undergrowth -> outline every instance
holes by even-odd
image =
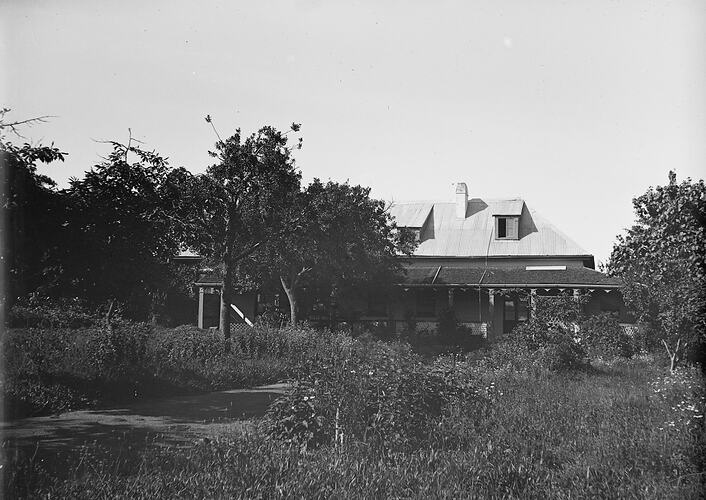
[[[99,323],[89,327],[71,328],[34,328],[9,330],[2,338],[2,394],[5,405],[5,419],[48,414],[100,404],[171,393],[198,392],[245,387],[292,379],[311,370],[327,352],[348,341],[345,335],[316,331],[307,327],[281,329],[260,325],[253,329],[234,330],[230,340],[224,340],[218,333],[187,326],[170,329],[153,327],[147,324],[116,321],[110,330]]]
[[[75,457],[68,478],[42,473],[41,466],[26,460],[6,478],[7,493],[16,497],[73,498],[608,498],[701,498],[703,463],[703,384],[697,371],[686,370],[674,375],[665,375],[664,368],[646,356],[631,360],[603,362],[592,370],[575,372],[484,371],[479,382],[467,380],[475,371],[465,360],[443,359],[430,369],[449,384],[463,384],[474,397],[458,399],[432,418],[432,425],[411,447],[378,446],[359,435],[340,442],[329,441],[313,447],[259,433],[203,442],[185,449],[159,447],[122,459],[87,460],[87,450]],[[700,408],[701,413],[676,409],[678,402]],[[358,394],[362,405],[376,398],[372,392]]]

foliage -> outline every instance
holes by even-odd
[[[502,363],[516,366],[525,363],[524,369],[543,369],[551,371],[580,368],[586,364],[586,352],[578,336],[578,323],[582,318],[582,304],[586,297],[575,297],[567,293],[556,296],[534,296],[534,310],[528,322],[518,324],[509,335],[490,350],[490,357],[501,357]]]
[[[680,367],[669,374],[658,376],[651,384],[655,395],[674,410],[670,419],[664,422],[661,428],[676,431],[685,426],[693,432],[702,432],[703,428],[706,406],[706,388],[703,382],[703,374],[698,366]]]
[[[7,414],[13,417],[50,413],[101,403],[173,393],[219,390],[250,386],[307,376],[317,370],[323,361],[331,358],[352,340],[345,335],[318,331],[305,327],[279,329],[262,324],[253,329],[234,330],[231,339],[225,340],[220,334],[190,326],[182,326],[171,329],[117,319],[113,321],[112,329],[106,327],[102,317],[89,326],[73,329],[65,327],[69,322],[78,321],[72,313],[54,320],[54,328],[11,329],[2,339],[3,388]],[[45,307],[42,318],[46,318],[47,311]]]
[[[533,319],[548,325],[566,329],[574,329],[575,325],[581,322],[583,318],[583,308],[587,302],[588,298],[585,294],[576,296],[568,292],[562,292],[554,296],[548,296],[536,295],[534,298],[534,310],[532,316]]]
[[[594,315],[589,317],[580,324],[580,331],[581,343],[586,349],[590,356],[614,357],[622,357],[629,358],[633,356],[639,348],[636,339],[631,338],[623,329],[615,316],[608,313]]]
[[[142,453],[126,442],[120,449],[85,448],[63,463],[59,475],[46,471],[46,463],[29,455],[14,459],[5,478],[9,497],[96,498],[588,498],[702,498],[703,438],[690,420],[675,417],[683,412],[672,408],[686,385],[659,382],[659,390],[653,384],[663,369],[646,357],[606,364],[601,372],[574,375],[552,374],[540,378],[485,372],[486,382],[477,388],[489,403],[479,408],[458,407],[444,417],[426,446],[399,451],[348,440],[342,445],[303,449],[256,435],[240,437],[229,435],[187,446],[154,446]],[[457,373],[464,363],[449,366],[450,358],[440,369]],[[688,383],[704,387],[699,377]]]
[[[439,375],[423,365],[407,346],[400,344],[394,345],[373,341],[365,343],[357,342],[346,345],[331,357],[323,360],[318,369],[299,381],[291,391],[269,408],[263,428],[269,437],[305,447],[360,441],[389,449],[399,449],[418,446],[427,441],[444,408],[458,392]]]
[[[11,327],[22,328],[73,328],[88,327],[99,323],[102,319],[98,313],[88,308],[86,303],[78,298],[60,298],[56,299],[37,293],[33,293],[28,298],[19,300],[12,308],[9,315],[9,323]]]
[[[514,367],[520,370],[548,370],[552,371],[581,368],[586,365],[586,352],[578,340],[574,336],[573,331],[537,321],[530,321],[516,326],[510,336],[492,347],[490,352],[491,358],[500,358],[501,363]]]
[[[97,327],[74,329],[61,328],[49,330],[42,329],[12,330],[3,339],[3,387],[7,413],[12,416],[60,411],[84,405],[90,400],[105,400],[112,397],[118,398],[130,396],[139,388],[140,382],[146,380],[146,360],[149,329],[146,325],[119,321],[112,329]]]
[[[706,186],[703,180],[694,183],[690,178],[678,184],[675,172],[670,171],[668,185],[649,189],[646,193],[632,200],[637,222],[623,235],[619,236],[610,258],[608,269],[611,274],[622,278],[624,282],[623,295],[627,304],[635,313],[639,321],[650,323],[658,341],[663,342],[672,359],[673,370],[689,348],[703,348],[706,330]]]
[[[289,299],[291,322],[296,325],[297,299],[304,287],[317,295],[317,299],[342,296],[375,288],[383,290],[391,285],[399,268],[398,254],[412,252],[412,240],[405,233],[397,231],[384,202],[370,198],[370,188],[329,181],[325,184],[315,178],[312,183],[294,196],[287,213],[287,224],[291,229],[278,238],[268,240],[260,253],[256,274],[274,279],[280,283]]]
[[[300,174],[295,168],[292,150],[287,144],[287,132],[283,133],[272,127],[263,127],[256,133],[244,138],[239,130],[224,141],[219,139],[214,151],[209,153],[219,161],[207,169],[206,173],[187,180],[181,186],[182,195],[190,208],[185,214],[191,225],[188,241],[192,248],[222,266],[224,285],[223,292],[225,308],[221,315],[221,331],[226,336],[230,334],[230,310],[228,306],[234,285],[250,283],[238,283],[242,276],[237,267],[251,256],[265,241],[276,240],[287,230],[283,214],[285,207],[290,206],[293,197],[299,190]],[[291,131],[299,131],[299,124],[292,124]],[[206,122],[212,123],[209,115]]]
[[[50,178],[37,172],[37,164],[63,161],[66,154],[53,146],[13,145],[8,136],[13,133],[19,137],[19,126],[44,121],[44,117],[16,122],[6,121],[7,108],[0,111],[0,143],[3,179],[2,199],[3,213],[0,235],[9,273],[7,292],[9,309],[18,298],[22,300],[35,293],[63,298],[66,303],[76,297],[95,306],[114,300],[122,301],[127,316],[143,319],[150,315],[155,319],[164,309],[166,295],[174,285],[169,260],[182,246],[187,227],[181,216],[181,195],[178,188],[191,176],[185,169],[171,169],[164,158],[154,152],[145,151],[131,142],[127,145],[111,142],[112,152],[81,179],[72,178],[68,189],[58,190]]]
[[[462,341],[464,332],[461,330],[454,310],[450,308],[446,308],[439,313],[438,318],[438,331],[441,342],[448,345],[457,345]]]
[[[66,154],[53,145],[47,146],[24,143],[21,147],[12,143],[9,136],[13,132],[20,137],[16,127],[23,123],[30,123],[37,120],[25,120],[21,122],[9,122],[6,117],[10,109],[0,109],[0,205],[2,209],[0,216],[0,252],[7,270],[7,280],[3,296],[3,307],[11,308],[16,298],[47,284],[51,277],[49,271],[56,266],[55,254],[58,235],[62,230],[60,218],[61,204],[54,182],[48,176],[37,173],[38,163],[48,164],[64,160]]]
[[[105,160],[86,173],[83,179],[72,179],[66,192],[67,210],[64,226],[69,237],[62,243],[63,293],[86,298],[98,305],[114,298],[126,305],[126,314],[132,317],[141,318],[157,314],[170,279],[169,261],[183,245],[188,227],[182,220],[183,200],[178,188],[190,175],[185,169],[172,169],[164,158],[155,152],[144,151],[140,147],[112,142],[113,150]]]

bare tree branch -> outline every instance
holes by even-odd
[[[28,139],[20,133],[18,129],[19,127],[24,125],[31,126],[38,124],[45,123],[51,118],[56,118],[56,116],[50,115],[44,115],[23,120],[19,120],[10,122],[3,122],[4,116],[11,110],[8,108],[4,108],[0,110],[0,130],[8,130],[13,134],[23,139]]]

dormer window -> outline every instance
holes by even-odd
[[[492,208],[492,214],[495,219],[495,239],[500,240],[519,240],[519,221],[524,209],[524,201],[520,199],[513,199],[511,200],[503,200],[496,202]]]
[[[519,217],[497,216],[496,218],[496,227],[495,229],[496,239],[517,240],[519,236]]]

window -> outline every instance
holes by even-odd
[[[516,321],[516,311],[515,304],[514,300],[510,299],[504,302],[504,319],[507,321]]]
[[[519,217],[496,217],[496,239],[511,239],[516,240],[518,239],[519,221]]]
[[[497,238],[506,238],[507,236],[507,223],[506,225],[507,220],[504,218],[498,218],[497,225]]]
[[[436,313],[436,298],[434,290],[421,289],[417,291],[416,298],[416,317],[435,317]]]

